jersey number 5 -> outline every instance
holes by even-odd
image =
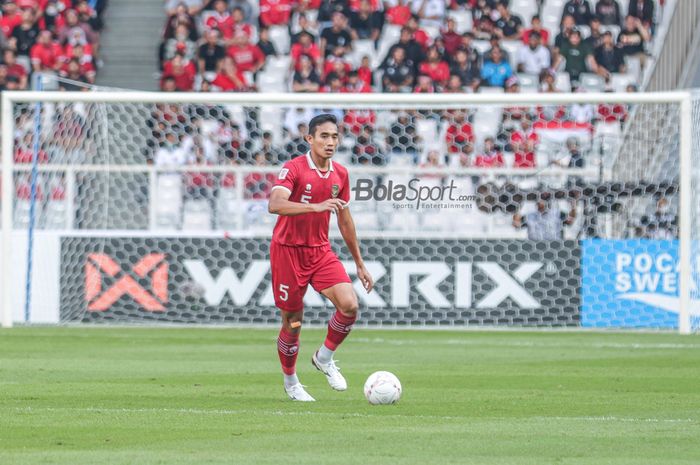
[[[280,300],[285,301],[289,300],[288,299],[288,290],[289,286],[288,285],[280,284],[279,288],[280,294]]]

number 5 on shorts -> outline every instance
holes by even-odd
[[[288,285],[280,284],[279,288],[280,294],[280,300],[285,301],[289,300],[288,299],[288,290],[289,286]]]

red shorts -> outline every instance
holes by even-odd
[[[303,310],[303,299],[309,282],[315,290],[319,292],[340,283],[352,283],[344,267],[329,245],[317,247],[310,247],[286,246],[273,241],[270,247],[270,255],[273,291],[276,306],[282,310],[291,312]]]

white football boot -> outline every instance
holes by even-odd
[[[285,387],[285,391],[291,400],[295,401],[308,402],[313,402],[316,400],[305,391],[304,387],[300,382],[289,387]]]
[[[338,391],[345,391],[347,388],[347,382],[340,372],[340,369],[336,366],[335,362],[332,358],[329,363],[321,363],[317,358],[317,352],[312,357],[312,364],[327,377],[327,380],[331,388]]]

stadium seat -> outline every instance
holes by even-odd
[[[633,84],[637,84],[635,76],[628,74],[614,73],[612,74],[611,83],[612,89],[616,92],[625,92],[628,85]]]
[[[531,20],[532,16],[538,13],[538,6],[536,0],[512,0],[509,9],[514,13],[518,15],[522,20],[525,28],[529,28],[531,24]]]
[[[613,155],[617,150],[621,144],[622,140],[622,130],[619,122],[601,122],[596,123],[592,152],[597,153],[601,153],[609,155]]]
[[[276,144],[281,144],[283,141],[283,109],[276,106],[262,106],[260,110],[263,117],[260,118],[260,127],[263,132],[267,131],[271,132],[273,141]]]
[[[483,40],[474,40],[472,43],[473,47],[477,50],[479,54],[483,56],[485,54],[491,49],[491,45],[489,41]]]
[[[420,119],[416,121],[416,132],[419,137],[426,143],[431,143],[438,139],[438,128],[437,121],[430,119]]]
[[[273,26],[269,27],[269,36],[270,40],[274,45],[277,52],[281,54],[285,54],[289,53],[290,45],[290,38],[287,26],[286,25],[282,26],[280,25],[278,26]]]
[[[590,73],[582,73],[579,77],[579,85],[587,91],[592,92],[601,92],[605,90],[605,82],[604,78],[596,74]]]
[[[490,94],[500,94],[504,93],[504,89],[501,87],[495,87],[485,86],[479,88],[479,93]]]
[[[613,36],[613,42],[617,44],[617,39],[619,34],[621,30],[620,26],[614,25],[602,25],[601,24],[600,29],[602,33],[609,32],[611,32]]]
[[[179,227],[181,218],[182,196],[182,178],[180,174],[159,174],[157,182],[157,201],[154,203],[157,205],[156,218],[156,223],[158,227],[168,229],[175,229]]]
[[[375,56],[375,61],[372,67],[377,68],[388,52],[392,45],[398,42],[401,34],[401,26],[388,24],[384,26],[379,40],[379,44],[377,53]]]
[[[67,227],[66,220],[67,205],[65,200],[49,199],[46,205],[44,217],[44,222],[43,227],[47,229],[64,229]]]
[[[257,76],[257,87],[260,92],[287,92],[288,83],[285,79],[284,75],[275,74],[270,72],[260,72]]]
[[[539,78],[537,75],[522,73],[517,74],[519,84],[522,92],[537,92],[539,87]]]
[[[462,34],[466,32],[472,31],[473,27],[473,21],[472,14],[470,10],[452,10],[447,15],[455,20],[455,29],[457,33]]]
[[[585,25],[578,25],[577,28],[580,32],[581,34],[581,38],[585,40],[586,39],[591,36],[591,29],[589,26]]]
[[[189,231],[193,230],[200,231],[211,230],[211,223],[212,215],[210,203],[206,200],[188,200],[184,202],[183,213],[182,229]]]
[[[495,105],[485,105],[478,108],[474,117],[473,129],[477,142],[481,144],[486,137],[495,137],[503,114],[503,108]]]
[[[557,72],[555,80],[555,87],[557,91],[562,92],[571,92],[571,86],[570,77],[569,73],[565,72]]]
[[[350,56],[351,61],[354,67],[359,67],[362,59],[365,56],[369,56],[370,60],[370,64],[375,62],[375,53],[374,42],[370,40],[358,40],[353,43],[353,50]]]
[[[287,55],[276,56],[269,56],[266,61],[266,64],[263,70],[268,73],[285,76],[289,75],[291,63],[291,56]]]
[[[510,64],[513,70],[516,70],[517,66],[517,57],[518,51],[522,45],[522,41],[506,40],[501,41],[501,45],[503,49],[508,55]]]
[[[627,74],[628,74],[634,77],[636,82],[640,82],[642,75],[642,66],[639,57],[633,56],[628,56],[624,58],[627,69]]]
[[[425,26],[421,28],[430,38],[434,40],[440,36],[440,28],[436,26]]]
[[[234,229],[238,227],[237,222],[237,216],[240,206],[239,200],[235,186],[233,187],[223,187],[219,189],[217,202],[216,221],[218,229]]]

